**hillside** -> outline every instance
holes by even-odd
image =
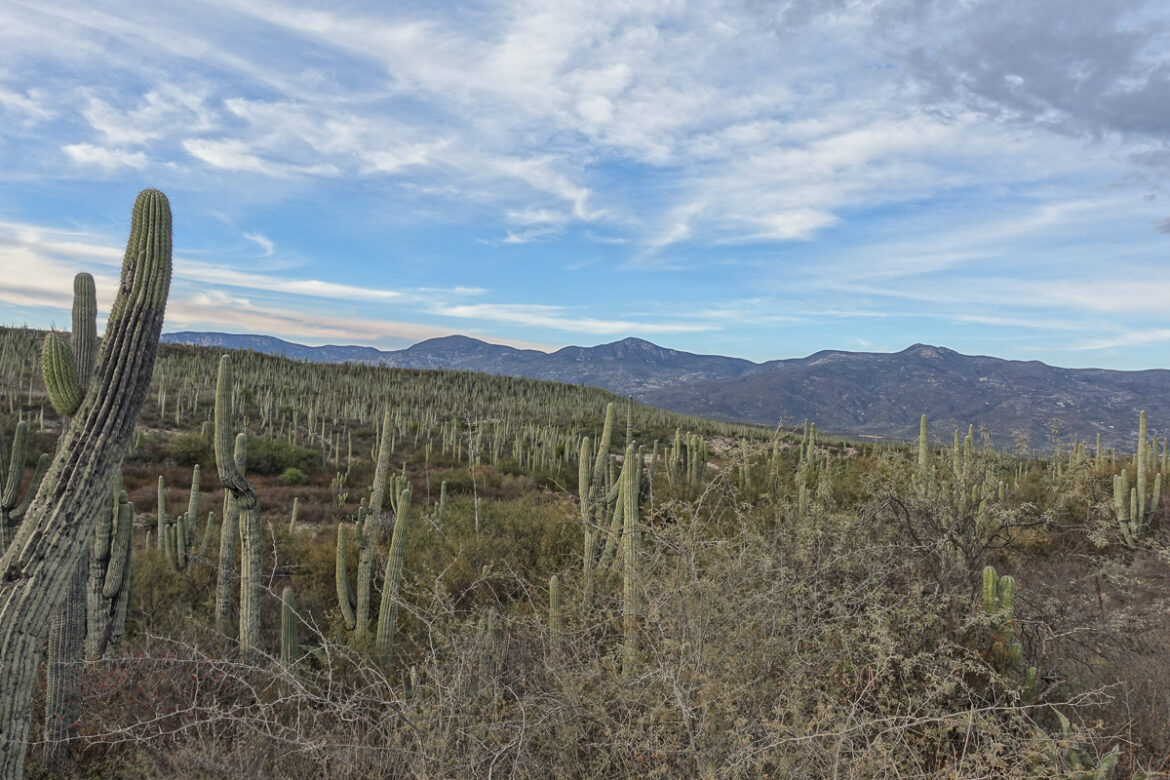
[[[598,386],[663,409],[711,419],[769,425],[813,419],[824,429],[843,436],[910,439],[917,435],[918,418],[926,413],[941,436],[974,423],[1002,447],[1024,443],[1031,448],[1047,449],[1056,431],[1067,442],[1074,436],[1093,442],[1100,433],[1104,447],[1133,450],[1132,420],[1138,411],[1145,408],[1153,420],[1170,420],[1169,370],[1126,371],[1058,368],[1036,361],[1014,361],[985,356],[969,356],[941,347],[917,344],[897,353],[823,351],[804,358],[776,360],[760,364],[741,359],[676,351],[633,338],[593,347],[567,347],[552,353],[503,347],[460,335],[430,340],[396,351],[379,351],[369,347],[307,347],[268,337],[178,333],[165,335],[163,340],[276,353],[304,360],[331,362],[358,361],[407,368],[446,368]]]

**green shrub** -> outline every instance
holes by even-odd
[[[269,475],[279,475],[287,469],[296,468],[308,476],[320,470],[322,464],[320,452],[281,441],[262,438],[249,438],[247,444],[247,471],[252,474]]]
[[[206,437],[192,433],[177,436],[170,442],[166,449],[168,457],[174,460],[177,466],[193,466],[198,464],[211,462],[212,456],[210,444]]]
[[[281,483],[288,485],[298,485],[308,483],[308,476],[300,469],[296,467],[289,467],[284,470],[278,478]]]

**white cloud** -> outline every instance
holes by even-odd
[[[695,332],[718,330],[718,326],[707,323],[681,322],[643,322],[569,316],[565,307],[533,304],[486,304],[438,305],[430,310],[435,314],[455,318],[502,322],[522,325],[552,328],[561,331],[589,334],[611,335],[636,333],[649,334]]]
[[[113,149],[96,146],[88,143],[64,145],[63,149],[72,161],[80,165],[94,166],[108,170],[114,170],[122,167],[141,168],[145,167],[148,161],[146,155],[142,151],[131,152],[121,149]]]
[[[275,247],[274,243],[264,235],[258,232],[250,232],[243,234],[245,238],[257,244],[263,252],[265,257],[269,257],[273,255]]]

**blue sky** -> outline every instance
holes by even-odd
[[[451,332],[541,350],[638,336],[675,349],[764,360],[834,349],[895,351],[915,342],[1068,366],[1170,368],[1170,6],[1150,0],[812,0],[713,2],[290,3],[257,0],[169,3],[5,0],[0,18],[0,323],[67,327],[72,274],[91,270],[108,307],[134,194],[148,185],[168,192],[175,215],[175,275],[165,328],[272,334],[307,344],[355,343],[394,348]]]

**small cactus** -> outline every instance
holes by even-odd
[[[996,668],[1002,672],[1014,667],[1020,660],[1022,649],[1019,643],[1013,636],[1013,626],[1016,585],[1014,578],[1009,575],[999,576],[993,566],[986,566],[983,571],[983,607],[992,620],[995,631],[990,651],[991,659]]]
[[[285,587],[282,592],[281,627],[281,662],[286,668],[292,666],[301,654],[298,642],[298,633],[295,598],[293,587]]]
[[[549,582],[549,637],[551,654],[555,657],[559,654],[561,644],[562,632],[561,594],[557,575],[552,575]]]

